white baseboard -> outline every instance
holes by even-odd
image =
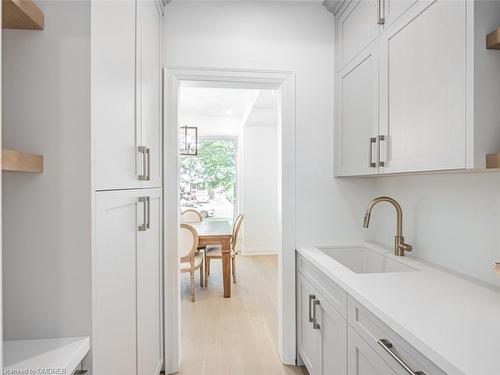
[[[275,250],[252,249],[251,249],[245,249],[240,253],[244,256],[259,256],[274,255],[278,255],[278,252]]]

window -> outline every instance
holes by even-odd
[[[232,139],[199,139],[198,156],[187,156],[181,155],[180,160],[180,204],[181,210],[193,208],[201,212],[206,220],[233,219],[235,211],[237,171],[236,166],[236,141]]]

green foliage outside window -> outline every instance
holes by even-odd
[[[214,191],[222,188],[226,195],[227,200],[234,204],[235,194],[236,164],[236,155],[235,142],[231,140],[205,140],[200,140],[198,147],[198,156],[181,156],[180,163],[181,195],[188,193],[191,189],[200,190],[207,189],[213,194]]]

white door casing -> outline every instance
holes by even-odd
[[[200,87],[230,87],[279,90],[280,95],[281,123],[278,129],[281,141],[279,145],[279,160],[282,167],[279,178],[280,206],[280,250],[278,258],[278,333],[279,345],[278,349],[282,362],[288,364],[295,364],[296,357],[295,318],[295,75],[291,72],[281,72],[249,70],[214,69],[171,67],[165,69],[165,89],[164,102],[165,110],[164,141],[164,198],[165,238],[165,334],[166,372],[178,372],[180,365],[180,278],[178,270],[177,237],[179,224],[178,219],[179,208],[178,197],[178,134],[179,118],[178,107],[180,85],[196,85]]]

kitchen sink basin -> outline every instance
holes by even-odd
[[[319,247],[318,249],[330,257],[334,259],[355,273],[383,273],[408,272],[417,271],[417,270],[404,264],[394,260],[378,252],[362,247],[338,248]]]

